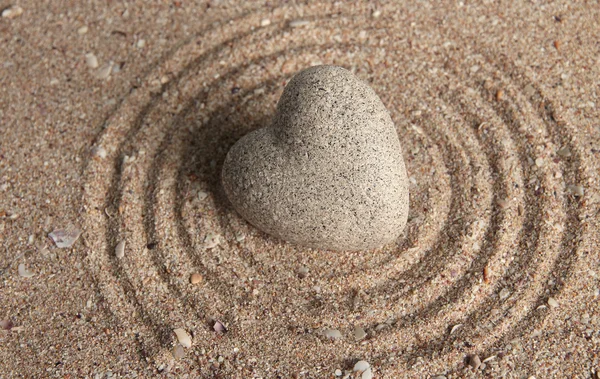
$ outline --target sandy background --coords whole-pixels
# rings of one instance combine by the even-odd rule
[[[598,4],[452,2],[399,5],[395,2],[327,3],[285,2],[89,1],[19,1],[23,14],[0,18],[0,308],[0,335],[0,377],[77,377],[322,378],[349,377],[357,360],[369,361],[375,378],[504,377],[511,378],[594,377],[599,367],[599,300],[600,36]],[[351,253],[320,252],[291,246],[264,235],[241,220],[226,202],[218,183],[219,168],[228,148],[242,135],[267,123],[286,81],[297,70],[320,62],[344,66],[371,83],[390,111],[398,129],[411,182],[411,208],[408,227],[397,243],[373,252]],[[72,248],[58,249],[47,233],[73,225],[84,232]],[[173,329],[184,328],[193,340],[192,348],[181,348]],[[473,370],[470,355],[477,355],[486,364]],[[118,242],[126,241],[123,258],[114,255]],[[24,277],[17,272],[20,263],[34,276]],[[228,330],[223,334],[213,330],[217,320]],[[189,283],[193,272],[201,275],[200,283]],[[333,328],[341,333],[340,339],[326,336]],[[355,328],[362,328],[367,336],[355,338]]]

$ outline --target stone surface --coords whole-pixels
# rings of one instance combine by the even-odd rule
[[[360,250],[378,247],[395,240],[405,227],[408,213],[408,183],[399,140],[389,113],[377,95],[368,85],[343,68],[332,66],[315,66],[300,72],[292,78],[284,90],[271,126],[254,131],[240,139],[230,150],[224,163],[222,177],[223,187],[234,208],[248,221],[265,232],[296,244],[328,250]]]

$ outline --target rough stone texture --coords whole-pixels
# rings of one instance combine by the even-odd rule
[[[227,195],[237,211],[248,221],[265,232],[296,244],[331,250],[358,250],[378,247],[394,240],[402,232],[407,220],[409,199],[407,177],[397,133],[387,110],[377,95],[368,85],[343,68],[332,66],[314,66],[295,75],[284,90],[271,126],[257,130],[243,137],[229,151],[223,167],[222,180]]]

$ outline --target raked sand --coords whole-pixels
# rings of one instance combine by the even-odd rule
[[[106,378],[110,377],[275,378],[421,378],[505,377],[510,378],[597,377],[599,344],[600,204],[600,59],[600,12],[598,6],[536,2],[511,4],[459,2],[400,4],[393,2],[284,2],[170,1],[94,2],[20,0],[0,21],[0,328],[0,356],[0,378]],[[401,142],[410,184],[410,209],[407,230],[396,242],[374,251],[335,253],[297,247],[269,237],[239,218],[223,194],[219,177],[227,150],[244,134],[268,124],[285,83],[299,70],[320,63],[346,67],[372,86],[392,115]],[[83,232],[71,248],[58,248],[48,233],[69,228]],[[352,372],[358,361],[369,363],[367,373]]]

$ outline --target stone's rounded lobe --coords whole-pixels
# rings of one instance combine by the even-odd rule
[[[241,138],[229,151],[223,166],[222,181],[226,193],[235,208],[246,220],[267,233],[296,244],[328,250],[360,250],[378,247],[395,240],[405,227],[408,214],[408,183],[399,140],[389,113],[377,95],[368,85],[343,68],[334,66],[315,66],[300,72],[292,78],[284,90],[271,126],[254,131]]]

